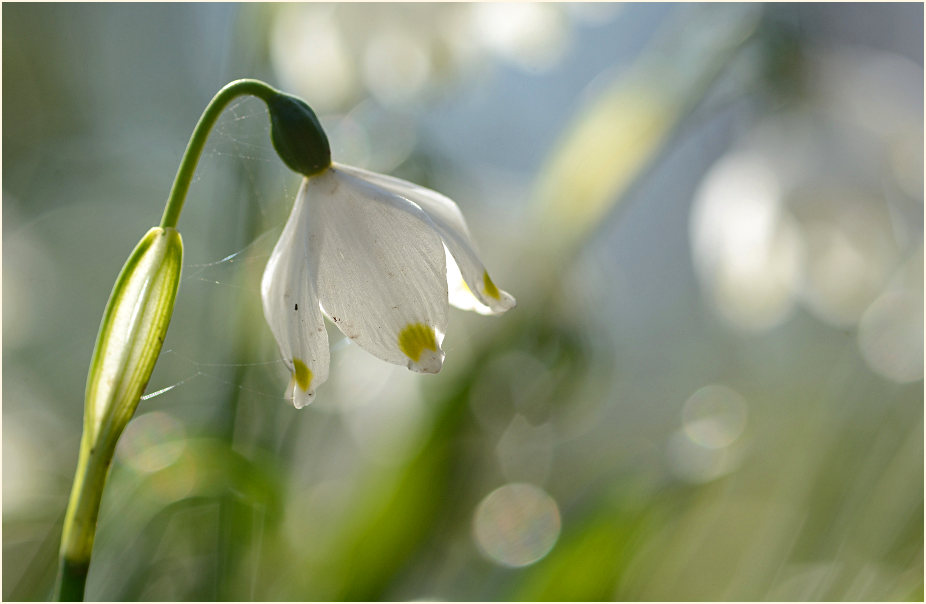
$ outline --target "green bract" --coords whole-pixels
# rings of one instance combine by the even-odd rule
[[[142,239],[129,257],[114,286],[102,320],[88,377],[86,392],[85,427],[92,441],[118,436],[132,415],[152,373],[168,327],[179,283],[182,261],[182,239],[174,228],[153,227]]]

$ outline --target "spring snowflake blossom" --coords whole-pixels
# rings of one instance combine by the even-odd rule
[[[290,216],[265,268],[261,289],[264,312],[292,378],[287,394],[298,409],[312,402],[316,388],[327,379],[329,371],[328,339],[323,316],[327,317],[348,337],[374,356],[418,372],[435,373],[441,370],[444,356],[441,346],[448,319],[449,305],[486,314],[499,314],[515,306],[514,298],[494,284],[479,258],[461,212],[452,200],[434,191],[397,178],[335,163],[303,180]]]

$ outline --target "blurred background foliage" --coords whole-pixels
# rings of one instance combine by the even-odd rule
[[[258,101],[240,100],[221,118],[206,148],[180,226],[186,246],[184,273],[173,323],[147,394],[121,441],[103,503],[87,596],[105,600],[380,600],[923,599],[923,5],[295,4],[3,5],[3,598],[23,601],[50,597],[63,514],[78,453],[85,377],[100,316],[118,269],[141,234],[157,221],[185,144],[202,108],[220,86],[237,77],[258,77],[308,100],[330,132],[335,160],[405,177],[448,193],[462,206],[497,282],[518,297],[519,307],[498,319],[455,312],[445,343],[448,361],[439,376],[419,376],[375,360],[333,332],[332,376],[311,408],[297,412],[281,398],[288,378],[260,312],[258,279],[299,185],[270,149],[266,113]]]

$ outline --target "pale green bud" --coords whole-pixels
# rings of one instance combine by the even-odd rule
[[[61,599],[81,599],[90,559],[103,487],[119,437],[134,413],[156,363],[170,320],[179,284],[182,264],[182,240],[175,228],[155,226],[146,233],[127,260],[115,283],[102,319],[90,367],[85,397],[84,428],[74,485],[65,519],[60,552],[61,558],[57,590]]]
[[[182,239],[174,228],[155,227],[149,230],[136,247],[126,262],[114,286],[101,323],[87,381],[84,437],[89,436],[89,442],[96,444],[104,440],[113,444],[131,418],[153,370],[169,324],[179,284],[182,262]]]

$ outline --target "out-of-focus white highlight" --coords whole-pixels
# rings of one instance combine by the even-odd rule
[[[865,309],[881,291],[886,280],[888,271],[897,261],[895,247],[890,237],[890,227],[884,212],[878,212],[879,204],[863,201],[853,204],[850,195],[846,194],[823,207],[827,214],[827,220],[817,219],[801,226],[806,252],[806,269],[801,291],[803,301],[818,318],[836,327],[851,327],[858,321]]]
[[[717,449],[729,446],[740,437],[746,425],[747,415],[747,406],[743,397],[732,389],[723,385],[710,385],[697,390],[685,403],[682,411],[684,432],[692,442],[707,448]]]
[[[420,40],[409,31],[393,30],[378,31],[368,42],[363,52],[363,79],[368,89],[383,103],[401,103],[410,101],[417,97],[427,83],[431,69],[429,53],[424,40]]]
[[[667,456],[670,471],[677,477],[687,482],[702,483],[718,478],[734,470],[739,464],[741,457],[738,445],[747,423],[748,407],[743,395],[724,385],[715,384],[701,387],[687,399],[682,408],[682,427],[670,437],[667,447]]]
[[[567,40],[568,24],[561,11],[554,5],[538,3],[488,3],[473,5],[472,17],[473,21],[472,32],[479,38],[483,45],[509,61],[529,69],[543,69],[555,63],[563,51]]]
[[[704,483],[718,478],[732,471],[739,464],[739,456],[731,448],[712,448],[703,446],[694,442],[684,430],[679,430],[671,436],[668,443],[667,454],[670,471],[677,477],[687,482],[694,483]]]
[[[760,156],[745,153],[730,155],[716,163],[696,194],[690,225],[695,267],[707,287],[706,292],[722,316],[738,327],[754,331],[770,329],[781,322],[793,305],[792,289],[799,275],[801,259],[801,247],[792,218],[781,206],[779,182],[772,168]]]
[[[521,567],[533,564],[547,555],[557,541],[560,531],[560,513],[556,502],[543,490],[530,484],[520,483],[509,483],[493,491],[482,500],[476,510],[473,528],[475,540],[481,551],[489,560],[504,566]]]
[[[814,49],[807,57],[809,107],[778,112],[762,120],[743,142],[715,163],[696,192],[690,225],[694,262],[705,295],[713,310],[736,327],[746,331],[766,331],[780,324],[797,302],[820,320],[839,329],[856,328],[865,310],[888,289],[888,281],[903,256],[923,234],[913,204],[923,203],[922,67],[894,54],[854,48]]]
[[[305,98],[320,114],[344,111],[368,95],[386,107],[419,101],[441,86],[469,78],[492,67],[500,59],[524,70],[541,71],[555,66],[563,56],[576,22],[596,24],[612,19],[616,9],[603,6],[586,7],[537,3],[428,5],[423,3],[385,6],[354,4],[293,3],[280,6],[273,11],[270,48],[272,62],[283,88]]]
[[[280,8],[280,13],[274,21],[271,39],[271,57],[284,89],[298,91],[317,112],[326,112],[336,109],[353,95],[358,86],[353,59],[350,55],[347,43],[342,37],[341,30],[332,14],[333,8],[320,5],[312,10],[304,10],[300,5],[288,5]]]
[[[923,378],[924,350],[924,316],[922,290],[919,295],[904,290],[888,292],[879,297],[865,312],[859,323],[858,342],[861,354],[871,369],[887,379],[901,383],[912,382]]]

